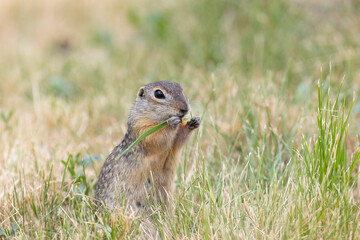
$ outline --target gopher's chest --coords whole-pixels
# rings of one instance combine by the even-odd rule
[[[148,172],[149,171],[160,173],[162,172],[164,165],[168,158],[170,154],[170,151],[168,150],[166,151],[164,151],[161,153],[154,154],[146,156],[143,161],[143,166],[144,170]]]
[[[175,156],[172,152],[171,149],[160,154],[156,154],[149,156],[145,157],[144,161],[143,162],[143,166],[141,169],[141,173],[145,177],[141,180],[147,187],[151,181],[151,187],[155,186],[156,188],[160,188],[164,187],[164,183],[166,186],[168,182],[173,180],[174,179],[169,179],[170,177],[167,168],[170,162],[174,162],[175,165]]]
[[[160,155],[156,155],[144,158],[143,160],[144,164],[138,169],[136,176],[136,181],[134,177],[133,179],[135,180],[132,185],[133,189],[137,189],[136,194],[130,194],[134,197],[128,202],[136,209],[141,208],[147,205],[147,201],[154,202],[154,198],[159,203],[163,201],[167,202],[167,195],[172,192],[172,187],[173,177],[166,172],[164,168],[166,162],[169,158],[172,155],[168,152]]]

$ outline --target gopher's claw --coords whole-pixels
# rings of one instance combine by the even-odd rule
[[[174,116],[172,117],[167,120],[167,123],[173,128],[177,128],[181,122],[182,120],[178,117]]]
[[[190,121],[187,124],[190,130],[191,129],[195,129],[199,127],[201,123],[201,121],[200,117],[192,117]]]

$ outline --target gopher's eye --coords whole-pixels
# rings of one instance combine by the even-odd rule
[[[154,93],[154,96],[159,99],[164,99],[165,97],[164,93],[160,90],[156,90]]]

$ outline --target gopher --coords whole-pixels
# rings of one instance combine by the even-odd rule
[[[184,116],[188,114],[190,110],[190,106],[187,99],[184,95],[182,87],[177,82],[160,81],[145,85],[139,89],[135,102],[130,112],[128,119],[128,129],[121,143],[113,149],[112,153],[107,158],[100,172],[95,191],[95,197],[98,202],[102,202],[111,207],[125,206],[127,210],[136,211],[142,211],[148,204],[153,205],[156,203],[167,206],[169,200],[168,195],[173,193],[174,189],[174,180],[182,148],[193,131],[200,126],[201,121],[200,117],[192,117],[189,122],[183,120]],[[126,149],[141,135],[148,130],[165,121],[168,123],[165,127],[143,139],[129,151],[120,157],[118,156]]]

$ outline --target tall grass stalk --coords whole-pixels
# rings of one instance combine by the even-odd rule
[[[360,156],[358,148],[352,157],[347,151],[348,122],[354,103],[354,99],[351,103],[348,112],[345,111],[345,100],[341,101],[340,97],[341,87],[334,101],[330,96],[330,89],[324,91],[322,76],[318,84],[318,101],[317,122],[318,134],[308,142],[303,136],[302,153],[304,166],[306,175],[313,185],[320,184],[323,192],[327,191],[342,190],[351,186],[351,184],[356,182],[356,176],[353,176],[355,168]]]

